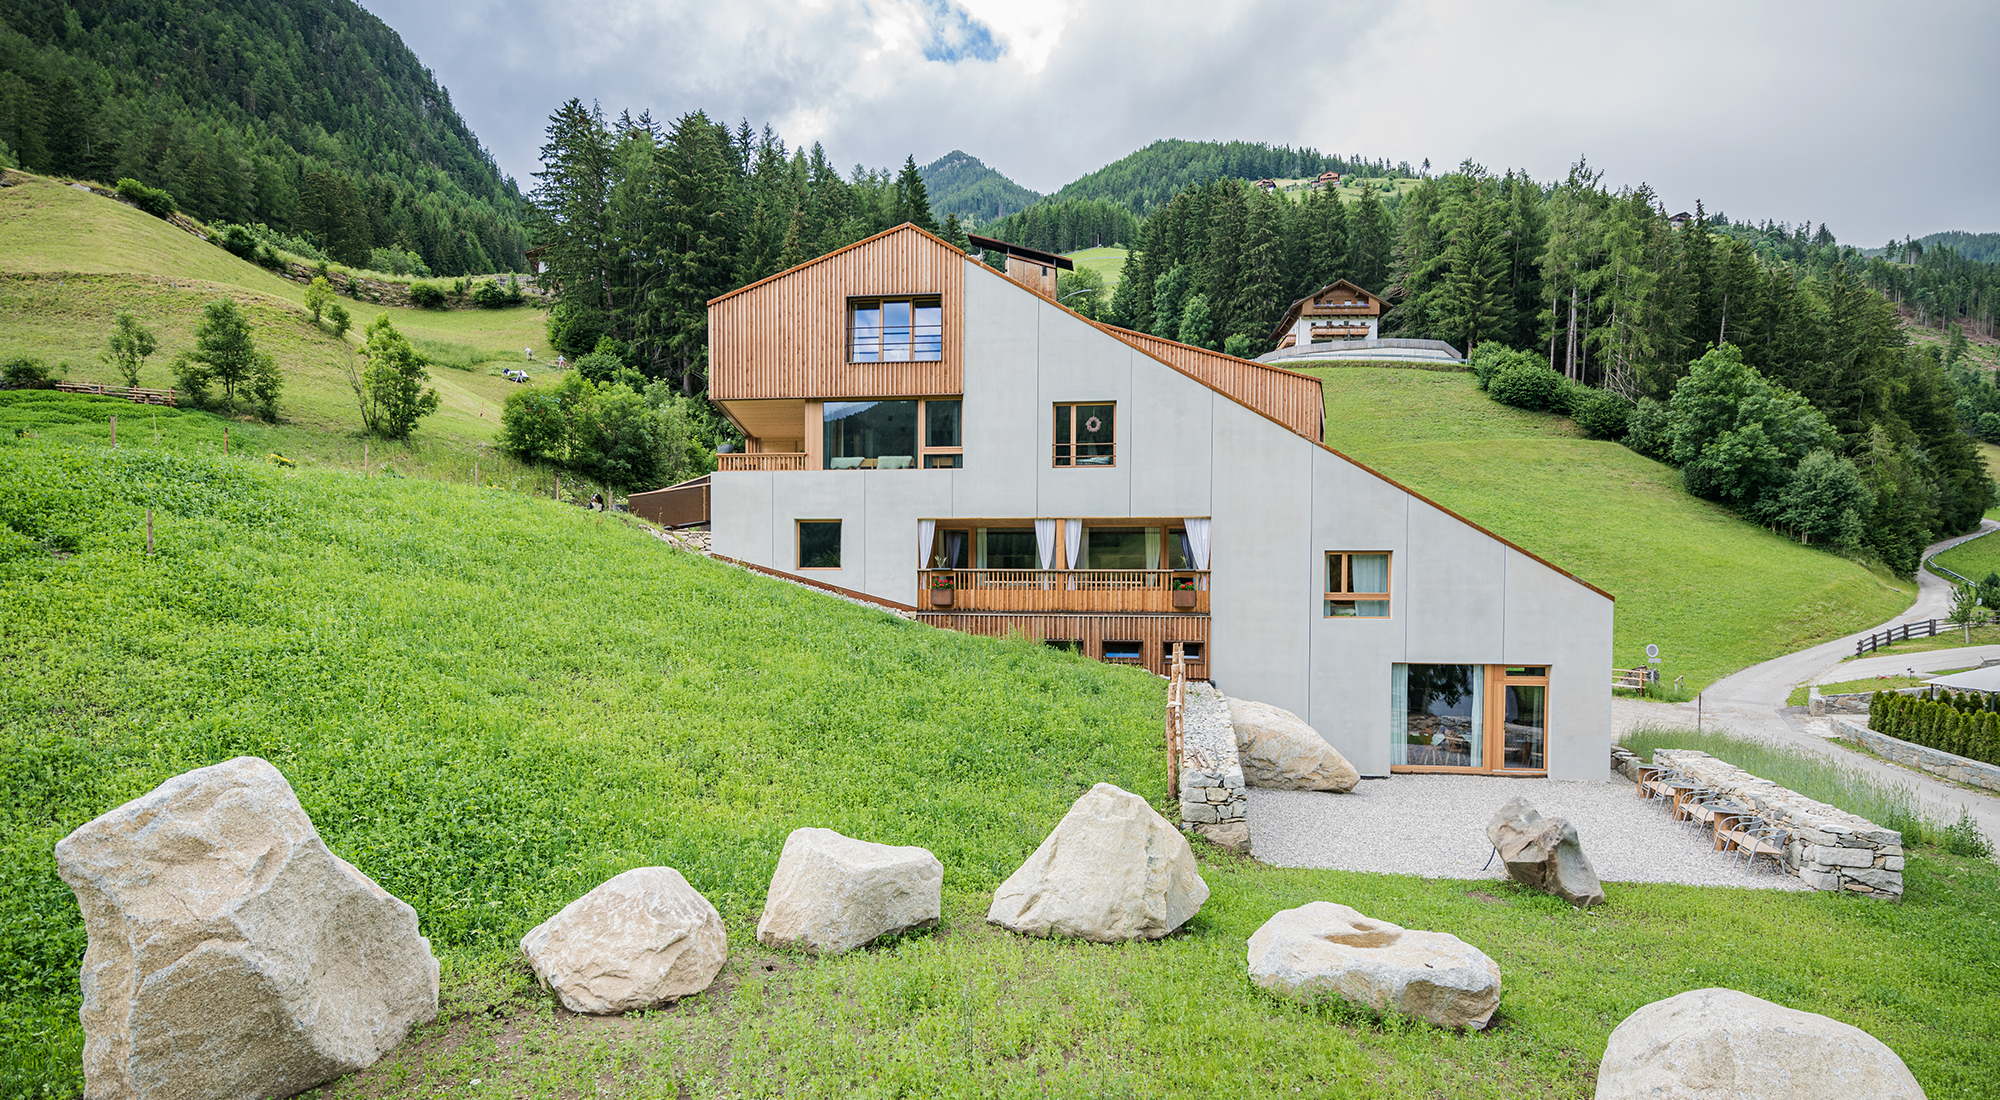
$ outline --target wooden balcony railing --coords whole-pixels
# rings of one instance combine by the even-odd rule
[[[1119,612],[1181,612],[1206,614],[1209,610],[1209,575],[1207,571],[1173,570],[1083,570],[963,569],[955,570],[923,570],[919,572],[920,608],[928,610],[1106,613]]]
[[[803,453],[766,452],[762,453],[729,453],[716,455],[718,472],[739,471],[802,471],[807,469],[807,455]]]

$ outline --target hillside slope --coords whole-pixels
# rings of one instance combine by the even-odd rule
[[[1162,139],[1083,176],[1047,197],[1050,202],[1089,199],[1117,202],[1141,217],[1185,188],[1224,178],[1242,179],[1315,177],[1328,170],[1349,174],[1407,177],[1413,175],[1407,164],[1390,169],[1385,162],[1352,161],[1306,148],[1276,147],[1254,142],[1193,141]]]
[[[1981,1096],[2000,1068],[2000,1014],[1977,967],[1996,877],[1992,864],[1913,850],[1902,905],[1845,904],[1824,894],[1613,883],[1589,916],[1512,884],[1274,868],[1196,844],[1209,899],[1179,933],[1123,946],[1015,936],[984,923],[990,896],[1093,782],[1113,782],[1166,808],[1160,680],[1033,644],[939,631],[665,547],[620,519],[460,485],[276,468],[251,459],[15,435],[66,411],[88,424],[118,401],[14,392],[0,397],[0,777],[0,1095],[67,1100],[81,1091],[78,968],[86,941],[74,896],[57,876],[51,847],[76,826],[188,769],[251,753],[281,769],[331,850],[411,904],[443,967],[443,1013],[374,1066],[313,1093],[319,1097],[552,1096],[1239,1096],[1586,1100],[1609,1030],[1638,1007],[1695,985],[1725,985],[1860,1025],[1899,1052],[1931,1097]],[[1498,1026],[1471,1036],[1382,1020],[1339,1004],[1288,1007],[1244,980],[1245,941],[1273,912],[1330,897],[1404,926],[1447,929],[1491,955],[1507,978]],[[618,1019],[563,1013],[520,964],[521,934],[612,874],[654,864],[675,867],[721,911],[731,955],[715,987],[669,1007]],[[760,948],[753,932],[785,836],[808,825],[931,850],[944,865],[942,925],[829,959]],[[141,554],[146,507],[154,508],[158,554]],[[1912,950],[1854,951],[1872,936]]]
[[[175,354],[191,346],[194,322],[205,302],[225,294],[249,311],[261,347],[275,355],[287,381],[279,409],[286,422],[319,433],[353,433],[360,427],[345,369],[354,341],[377,314],[388,313],[398,328],[434,357],[469,369],[434,368],[431,373],[444,404],[417,432],[420,438],[482,443],[492,440],[509,385],[499,374],[502,365],[548,372],[548,363],[525,364],[521,350],[545,343],[544,316],[537,308],[426,312],[342,299],[354,322],[346,342],[312,325],[303,307],[304,288],[122,203],[42,178],[11,172],[0,192],[0,358],[26,354],[68,364],[68,379],[115,384],[118,375],[99,359],[116,312],[129,309],[159,334],[161,346],[142,372],[141,385],[172,386],[170,364]]]
[[[174,193],[183,208],[208,221],[257,222],[314,236],[342,262],[364,267],[370,248],[412,248],[439,274],[522,270],[524,203],[450,103],[450,97],[394,31],[352,0],[201,0],[0,0],[0,139],[28,170],[112,182],[127,175]]]
[[[1309,372],[1321,377],[1327,398],[1327,444],[1612,593],[1617,598],[1614,662],[1624,668],[1644,663],[1647,643],[1661,647],[1665,679],[1685,674],[1688,695],[1741,667],[1883,622],[1914,602],[1914,585],[1776,535],[1685,492],[1678,471],[1613,443],[1587,440],[1565,418],[1510,409],[1488,399],[1465,373],[1363,368],[1328,368]]]
[[[954,213],[974,226],[1003,217],[1033,204],[1041,198],[1040,194],[1021,186],[977,158],[957,149],[918,169],[926,189],[931,210],[938,218]]]

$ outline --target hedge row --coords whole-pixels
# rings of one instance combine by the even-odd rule
[[[1870,701],[1869,727],[1875,731],[1913,743],[1987,763],[2000,764],[2000,714],[1988,709],[1988,697],[1974,693],[1954,693],[1946,691],[1936,699],[1878,691]]]

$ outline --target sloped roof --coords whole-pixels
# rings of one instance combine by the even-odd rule
[[[1276,341],[1297,322],[1305,307],[1339,287],[1345,287],[1353,293],[1372,302],[1386,311],[1387,304],[1381,296],[1369,292],[1348,280],[1343,278],[1334,281],[1306,296],[1291,303],[1282,319],[1272,333],[1269,339]]]

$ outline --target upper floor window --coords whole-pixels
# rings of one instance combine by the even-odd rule
[[[962,464],[962,399],[942,399],[825,402],[823,406],[823,452],[826,469],[876,469],[959,468]]]
[[[1055,420],[1053,465],[1057,467],[1115,466],[1115,403],[1084,404],[1056,404],[1054,408]]]
[[[1326,556],[1326,588],[1324,594],[1324,615],[1328,617],[1389,617],[1389,553],[1329,552]]]
[[[888,362],[937,361],[942,358],[942,304],[937,295],[893,298],[858,298],[849,300],[849,361],[854,362]]]

